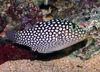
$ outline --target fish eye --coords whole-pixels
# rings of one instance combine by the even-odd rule
[[[92,27],[94,28],[92,29],[97,30],[97,27],[95,26]]]
[[[77,27],[78,26],[74,23],[71,23],[70,28],[71,26],[72,30],[76,29]]]
[[[76,24],[74,23],[72,23],[72,28],[75,29],[76,28]]]
[[[76,24],[70,21],[68,21],[68,25],[71,26],[74,30],[76,28]]]

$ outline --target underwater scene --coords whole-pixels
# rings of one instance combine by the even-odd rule
[[[0,72],[100,72],[100,0],[0,0]]]

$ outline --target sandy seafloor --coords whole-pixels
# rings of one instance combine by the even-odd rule
[[[100,72],[100,54],[98,54],[94,56],[88,60],[86,60],[84,61],[77,58],[64,57],[59,59],[47,61],[33,60],[35,61],[26,60],[22,60],[8,61],[0,65],[0,72]]]

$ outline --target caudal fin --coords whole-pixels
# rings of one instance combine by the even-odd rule
[[[6,34],[6,38],[11,41],[15,42],[16,40],[17,32],[15,31],[8,31]]]

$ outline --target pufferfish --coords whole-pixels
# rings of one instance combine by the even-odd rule
[[[12,41],[16,43],[30,47],[33,50],[31,51],[36,51],[40,53],[50,53],[61,50],[77,43],[84,40],[85,39],[87,34],[85,30],[84,30],[76,24],[66,20],[62,19],[53,19],[53,20],[41,22],[38,22],[37,24],[30,28],[25,30],[19,31],[10,31],[6,33],[7,38]]]

